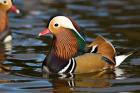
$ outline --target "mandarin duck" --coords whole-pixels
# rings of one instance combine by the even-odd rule
[[[43,72],[48,73],[56,73],[61,74],[70,73],[74,73],[78,74],[83,73],[87,73],[99,71],[103,71],[106,69],[113,69],[121,64],[128,56],[132,54],[133,53],[129,53],[125,55],[116,56],[116,51],[114,47],[111,43],[101,36],[98,36],[91,44],[87,45],[85,39],[80,33],[77,29],[78,28],[76,22],[75,22],[68,17],[62,16],[56,16],[52,18],[48,24],[48,27],[43,30],[43,31],[39,33],[39,36],[44,36],[50,34],[54,35],[53,36],[53,39],[52,46],[51,50],[50,50],[48,55],[43,62],[42,68]],[[84,51],[87,47],[88,51]]]
[[[17,13],[18,14],[21,12],[16,8],[17,7],[13,5],[11,0],[0,0],[0,25],[1,23],[0,28],[0,41],[7,42],[11,41],[12,39],[11,33],[8,26],[8,12],[11,11]]]

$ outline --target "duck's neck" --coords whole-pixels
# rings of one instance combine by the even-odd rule
[[[43,65],[47,67],[47,71],[57,73],[61,70],[68,64],[70,59],[76,56],[80,47],[79,43],[80,44],[82,42],[78,42],[82,40],[78,40],[78,39],[75,34],[75,33],[70,32],[72,31],[64,31],[59,33],[58,33],[54,39],[53,42],[54,40],[52,47],[52,48],[47,58],[44,60]]]
[[[63,33],[59,32],[61,33],[57,35],[54,41],[52,52],[53,54],[61,59],[68,60],[76,55],[78,50],[78,43],[77,39],[74,35],[74,34],[68,31],[64,31]]]
[[[0,10],[0,32],[1,32],[5,31],[8,26],[8,16],[6,11],[4,11]]]

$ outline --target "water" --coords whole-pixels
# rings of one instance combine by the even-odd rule
[[[107,93],[139,93],[140,91],[140,57],[140,42],[140,30],[140,1],[138,0],[76,0],[42,0],[14,0],[15,2],[22,11],[21,15],[10,14],[10,25],[14,38],[12,46],[6,45],[1,44],[0,49],[0,93],[46,93],[53,93],[51,92],[60,93],[100,93],[98,92]],[[87,43],[95,39],[96,35],[101,35],[111,41],[116,48],[119,54],[136,49],[138,52],[133,55],[126,60],[120,67],[115,69],[114,73],[94,73],[79,75],[74,75],[74,78],[69,78],[61,79],[56,78],[56,75],[51,76],[41,75],[41,65],[46,53],[47,53],[50,46],[51,40],[49,37],[45,39],[38,38],[38,33],[44,28],[50,16],[58,14],[70,16],[77,21],[80,26],[87,36]]]

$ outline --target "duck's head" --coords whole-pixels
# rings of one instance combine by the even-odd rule
[[[84,39],[79,33],[75,27],[73,23],[70,18],[63,16],[55,16],[57,17],[53,17],[50,21],[45,30],[43,31],[39,34],[40,36],[48,34],[58,35],[56,34],[62,33],[59,31],[63,31],[61,30],[65,29],[65,31],[70,30],[74,31],[76,33],[82,38]]]
[[[0,10],[8,12],[9,11],[11,11],[18,14],[20,13],[19,9],[15,8],[17,7],[12,4],[12,0],[0,0]]]
[[[55,38],[56,37],[61,34],[62,38],[64,35],[68,35],[65,37],[70,37],[70,35],[69,34],[65,34],[63,33],[68,33],[66,32],[71,33],[72,33],[77,40],[80,45],[80,47],[84,46],[85,44],[85,40],[83,36],[78,32],[75,26],[76,26],[75,23],[76,22],[73,22],[70,18],[63,16],[55,16],[57,17],[53,17],[50,21],[46,28],[41,32],[40,31],[39,36],[43,36],[48,34],[52,34]]]

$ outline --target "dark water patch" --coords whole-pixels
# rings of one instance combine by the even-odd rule
[[[121,87],[123,86],[119,87],[115,87],[105,88],[99,89],[101,88],[76,88],[75,91],[78,92],[95,92],[100,93],[98,92],[106,93],[119,92],[123,92],[123,91],[127,92],[136,91],[134,90],[139,90],[140,85],[139,87],[139,85],[134,85],[136,86],[125,86]]]

